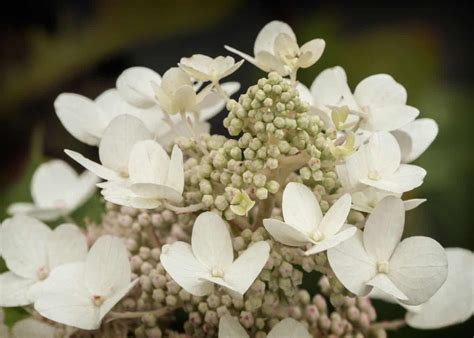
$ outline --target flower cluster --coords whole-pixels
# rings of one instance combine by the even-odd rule
[[[116,86],[93,100],[74,93],[60,94],[53,105],[63,126],[79,141],[98,148],[99,162],[95,162],[74,151],[65,149],[66,154],[88,170],[79,175],[64,162],[55,159],[38,167],[31,182],[32,203],[14,203],[7,211],[12,215],[0,227],[0,250],[8,270],[0,275],[0,307],[25,307],[31,315],[10,327],[0,326],[2,336],[31,337],[33,333],[46,337],[261,337],[386,337],[387,331],[406,325],[422,329],[438,328],[466,321],[473,314],[473,252],[458,248],[445,249],[432,238],[417,236],[402,239],[406,212],[420,205],[425,199],[402,200],[403,194],[420,186],[427,172],[413,163],[429,146],[438,134],[437,124],[429,118],[417,119],[420,111],[407,104],[407,91],[388,74],[375,74],[361,81],[352,93],[344,70],[338,66],[321,71],[309,89],[297,80],[298,70],[310,67],[322,56],[326,43],[319,38],[299,46],[293,30],[284,22],[272,21],[258,33],[252,57],[226,45],[226,49],[244,58],[236,62],[232,56],[211,57],[199,54],[181,59],[178,64],[161,75],[145,67],[131,67],[118,76]],[[101,223],[86,222],[85,229],[75,225],[71,215],[94,193],[97,185],[106,204]],[[230,97],[240,89],[238,82],[219,83],[241,67],[245,59],[268,74],[234,100]],[[378,321],[370,297],[395,302],[407,309],[406,318],[395,321]],[[223,122],[230,136],[210,135],[207,120],[226,107],[228,112]],[[319,275],[318,291],[307,289],[303,281]],[[66,221],[52,229],[42,222],[53,222]]]

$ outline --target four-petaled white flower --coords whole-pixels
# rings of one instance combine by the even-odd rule
[[[129,177],[128,166],[131,149],[138,141],[146,140],[152,138],[152,134],[145,126],[142,121],[130,115],[122,115],[113,119],[105,131],[99,145],[99,156],[101,165],[86,158],[82,155],[76,152],[69,150],[65,150],[66,154],[87,169],[99,177],[106,180],[113,181],[121,181]]]
[[[363,212],[371,213],[381,200],[388,196],[394,196],[400,198],[402,194],[398,194],[385,191],[372,187],[368,187],[360,191],[355,192],[351,194],[352,198],[352,209]],[[426,199],[409,199],[409,200],[403,200],[405,211],[411,210],[417,207],[426,201]]]
[[[87,171],[79,175],[75,171],[72,167],[62,160],[51,160],[40,165],[34,172],[31,183],[31,195],[34,203],[23,202],[15,203],[9,206],[8,211],[9,215],[25,214],[44,221],[53,221],[63,216],[69,215],[82,205],[89,199],[96,189],[95,185],[99,180],[95,175]]]
[[[393,193],[402,193],[413,189],[421,185],[427,172],[421,167],[409,164],[401,164],[401,154],[399,146],[394,136],[387,132],[378,132],[371,135],[367,143],[361,145],[359,149],[353,154],[346,158],[346,164],[337,166],[337,170],[342,183],[347,189],[356,188],[365,185],[370,186]]]
[[[197,217],[192,232],[191,245],[184,242],[178,241],[170,245],[164,245],[160,259],[163,267],[178,284],[191,294],[198,296],[203,296],[212,292],[214,283],[243,295],[261,272],[269,257],[270,246],[264,241],[256,242],[247,249],[234,261],[234,257],[231,237],[226,224],[219,216],[211,212],[204,212]]]
[[[325,48],[325,41],[321,39],[313,39],[299,48],[295,34],[289,25],[280,21],[272,21],[263,27],[256,38],[254,46],[254,57],[239,51],[229,46],[225,46],[226,49],[242,57],[249,62],[266,72],[276,71],[283,76],[290,75],[295,78],[296,73],[299,68],[308,68],[318,61],[322,54]]]
[[[318,201],[310,189],[304,185],[299,183],[289,183],[286,187],[283,194],[282,207],[284,222],[274,219],[265,219],[263,223],[267,231],[278,241],[289,246],[302,246],[308,244],[314,244],[311,248],[304,253],[310,255],[321,252],[333,247],[346,240],[355,234],[356,230],[354,226],[347,225],[343,228],[346,219],[351,207],[351,198],[348,193],[338,199],[323,217]]]
[[[448,275],[446,281],[436,293],[426,302],[422,304],[414,306],[407,305],[400,303],[407,311],[405,318],[408,325],[414,328],[421,329],[436,329],[464,322],[470,318],[474,313],[474,253],[469,250],[461,248],[445,248],[448,261]],[[369,296],[372,298],[381,299],[393,303],[398,301],[395,298],[381,291],[373,289]]]
[[[87,243],[86,238],[74,224],[64,224],[57,227],[54,231],[40,221],[24,215],[18,215],[4,221],[0,229],[0,245],[2,249],[2,254],[7,266],[10,271],[2,273],[0,277],[0,306],[6,307],[27,305],[35,301],[37,297],[41,295],[45,281],[54,269],[66,263],[81,261],[87,256]]]
[[[160,137],[168,130],[168,126],[162,121],[163,117],[163,113],[157,106],[150,109],[144,109],[138,108],[126,102],[119,94],[116,88],[112,88],[105,91],[94,100],[78,94],[72,93],[63,93],[58,96],[54,103],[56,114],[67,131],[78,140],[89,145],[99,145],[101,139],[107,127],[115,117],[126,114],[131,115],[141,120],[144,124],[156,137]]]
[[[413,121],[402,127],[392,132],[399,144],[401,151],[401,157],[402,163],[409,163],[414,161],[429,147],[436,137],[438,133],[438,125],[434,120],[427,118],[422,118]]]
[[[342,67],[337,66],[325,70],[318,75],[311,86],[311,90],[312,98],[308,98],[308,94],[304,96],[315,110],[330,116],[331,111],[336,107],[348,107],[351,113],[357,115],[360,119],[360,123],[359,128],[370,132],[383,131],[392,131],[400,128],[411,122],[420,114],[417,108],[406,105],[407,95],[405,88],[394,80],[390,75],[384,74],[378,74],[370,76],[360,82],[357,86],[353,95],[348,85],[346,74]],[[322,119],[327,121],[327,118]]]
[[[138,280],[131,282],[131,272],[127,249],[120,239],[110,235],[106,235],[99,238],[88,253],[85,261],[65,264],[56,268],[44,282],[41,294],[34,304],[35,309],[44,317],[60,323],[86,330],[93,330],[98,328],[103,318],[130,290]]]
[[[292,318],[285,318],[273,327],[266,337],[269,338],[310,338],[312,337],[304,325]],[[236,318],[229,315],[224,315],[219,322],[219,329],[218,338],[249,338],[249,335]]]
[[[444,250],[440,244],[431,238],[419,236],[410,237],[401,241],[404,224],[405,213],[403,202],[398,198],[391,196],[381,201],[366,221],[364,232],[358,230],[354,237],[327,251],[329,262],[336,276],[348,290],[359,296],[366,295],[375,287],[393,296],[403,303],[410,305],[417,305],[425,302],[436,293],[446,280],[447,274],[447,259]]]
[[[175,145],[172,151],[171,158],[161,146],[160,144],[152,140],[138,141],[131,150],[128,167],[129,179],[125,181],[115,181],[102,183],[98,185],[103,188],[102,193],[105,199],[113,203],[132,207],[136,208],[153,209],[161,205],[163,200],[166,200],[177,203],[181,201],[184,187],[184,178],[183,155],[179,147]]]
[[[233,57],[227,56],[219,56],[215,58],[200,54],[196,54],[188,58],[181,58],[179,65],[179,67],[183,70],[190,76],[199,81],[210,81],[213,83],[218,83],[223,78],[235,72],[242,64],[245,60],[242,60],[236,63]]]

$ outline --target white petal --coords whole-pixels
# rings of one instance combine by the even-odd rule
[[[271,21],[262,28],[256,38],[254,46],[254,55],[256,55],[260,52],[265,51],[273,54],[274,42],[278,35],[282,33],[287,35],[295,41],[296,41],[296,37],[293,31],[289,25],[281,21]]]
[[[101,321],[108,312],[123,298],[130,292],[130,290],[134,288],[135,286],[139,281],[139,279],[138,278],[121,289],[115,291],[114,294],[109,297],[105,299],[104,303],[100,306],[100,311],[99,320]]]
[[[408,300],[407,296],[400,290],[397,287],[389,278],[386,274],[380,273],[370,280],[367,284],[375,287],[400,300]]]
[[[263,224],[265,228],[270,234],[273,237],[282,244],[290,246],[300,246],[304,245],[308,243],[309,239],[307,235],[302,233],[298,230],[287,224],[281,221],[274,219],[264,219]]]
[[[96,184],[100,181],[98,177],[93,172],[85,171],[81,174],[80,174],[74,185],[68,189],[67,199],[70,213],[71,212],[83,205],[96,191]]]
[[[350,194],[345,194],[337,200],[331,207],[324,216],[319,224],[318,229],[320,231],[327,237],[331,236],[337,233],[343,226],[351,208],[351,198]]]
[[[439,243],[432,239],[427,237],[416,236],[405,239],[399,244],[390,260],[388,276],[392,281],[410,300],[401,302],[410,305],[417,305],[425,302],[435,294],[445,281],[447,276],[447,258],[443,248]]]
[[[100,108],[91,100],[81,95],[70,93],[63,93],[57,97],[54,103],[55,110],[58,117],[66,130],[78,140],[89,145],[97,145],[99,142],[102,135],[103,131],[106,126],[101,123],[100,116],[102,112]]]
[[[82,262],[63,264],[53,270],[48,279],[45,280],[42,293],[35,303],[35,309],[44,317],[59,323],[75,327],[86,330],[92,330],[96,329],[100,326],[99,313],[99,307],[95,306],[92,300],[92,295],[86,288],[84,284],[85,264]]]
[[[120,173],[128,173],[128,162],[131,150],[134,144],[139,141],[150,139],[153,137],[150,132],[145,126],[142,121],[137,118],[130,115],[121,115],[112,120],[108,127],[105,130],[99,146],[99,155],[101,163],[106,167]]]
[[[361,81],[357,86],[355,90],[354,95],[358,103],[362,107],[366,106],[369,107],[381,107],[395,105],[405,105],[407,98],[407,94],[405,88],[394,80],[390,75],[384,74],[377,74],[368,77]]]
[[[161,76],[149,68],[141,67],[132,67],[125,70],[117,79],[116,86],[121,96],[132,105],[143,108],[151,107],[155,104],[154,97],[155,97],[152,85],[154,83],[160,86],[161,80]]]
[[[341,231],[336,234],[326,238],[316,244],[311,248],[305,252],[305,255],[312,255],[321,252],[325,251],[336,246],[354,236],[357,230],[357,228],[353,226],[350,226],[345,229]]]
[[[367,146],[363,146],[365,150],[366,148],[369,171],[374,171],[382,177],[386,177],[394,173],[400,167],[401,156],[398,144],[394,136],[387,132],[377,132],[372,135]]]
[[[347,83],[347,79],[346,74],[343,68],[339,66],[326,69],[317,76],[313,82],[310,89],[316,105],[333,106],[347,106],[352,110],[357,110],[359,109],[353,97],[350,89]]]
[[[241,326],[238,320],[230,315],[222,316],[219,322],[219,327],[218,338],[249,338],[249,336],[245,329]]]
[[[17,275],[12,272],[8,271],[0,274],[0,306],[3,307],[24,306],[30,304],[32,302],[29,296],[29,291],[32,285],[36,283],[35,279],[25,278]]]
[[[203,101],[195,108],[199,113],[200,121],[206,121],[210,119],[222,111],[223,108],[225,107],[226,101],[221,95],[213,91],[207,95]],[[226,94],[230,97],[240,89],[240,83],[236,82],[228,82],[221,84],[221,87]]]
[[[366,222],[364,230],[364,246],[369,256],[378,262],[387,262],[400,242],[404,228],[405,216],[404,206],[402,200],[396,197],[388,196],[378,203],[374,210],[369,216]]]
[[[131,186],[131,191],[137,195],[137,197],[141,197],[147,199],[162,200],[160,199],[166,200],[177,203],[181,202],[183,199],[182,194],[170,187],[163,185],[152,184],[146,183],[136,183]]]
[[[423,180],[426,175],[426,171],[422,168],[418,166],[406,164],[401,164],[399,168],[396,172],[389,176],[384,179],[378,181],[366,179],[361,181],[362,183],[384,190],[396,193],[401,193],[409,191],[415,188],[420,186],[423,182]]]
[[[241,254],[224,273],[224,280],[232,286],[232,289],[243,295],[255,280],[262,270],[266,263],[269,257],[270,247],[267,242],[261,241],[252,245]]]
[[[85,282],[88,289],[92,294],[102,296],[107,296],[116,291],[125,287],[130,283],[131,275],[130,265],[128,257],[128,253],[121,239],[108,235],[103,235],[94,244],[90,250],[85,263]]]
[[[172,188],[178,192],[182,194],[184,187],[184,171],[183,154],[180,148],[175,144],[172,151],[170,162],[169,163],[169,167],[166,180],[166,185]]]
[[[61,208],[68,209],[67,192],[78,180],[78,175],[71,166],[61,160],[51,160],[40,165],[34,172],[31,183],[31,193],[35,205],[41,208]]]
[[[116,88],[111,88],[103,92],[94,100],[97,106],[101,108],[100,120],[101,120],[105,128],[116,117],[123,114],[132,114],[137,108],[127,103],[120,95]]]
[[[413,107],[405,105],[392,105],[380,107],[368,107],[368,119],[361,124],[361,129],[364,129],[374,131],[392,131],[402,127],[413,121],[419,114],[419,110]]]
[[[97,176],[103,179],[114,181],[121,180],[122,178],[118,173],[113,170],[106,167],[90,160],[86,158],[82,155],[76,152],[66,149],[65,148],[65,153],[70,157],[81,165],[88,170],[93,173]]]
[[[474,256],[472,252],[468,250],[459,248],[448,248],[446,250],[448,261],[448,276],[446,281],[440,289],[427,302],[422,304],[420,309],[417,313],[411,312],[407,313],[406,319],[409,326],[420,329],[435,329],[464,322],[472,316],[472,308],[474,304],[473,289],[474,277],[473,273],[474,269]]]
[[[306,103],[310,106],[313,106],[314,104],[314,99],[308,87],[307,87],[303,84],[300,82],[298,82],[296,86],[296,90],[298,91],[301,101]]]
[[[214,286],[209,282],[201,279],[209,273],[208,269],[201,263],[197,260],[192,251],[191,246],[187,243],[178,241],[170,245],[165,245],[162,250],[160,260],[164,268],[177,284],[178,284],[191,294],[197,296],[203,296],[212,292]]]
[[[223,47],[229,51],[238,55],[250,63],[258,67],[258,66],[257,62],[255,58],[232,47],[226,45]]]
[[[354,236],[335,247],[328,250],[328,260],[336,276],[343,285],[350,291],[357,295],[362,296],[366,295],[371,291],[372,287],[367,285],[367,282],[375,276],[377,272],[375,263],[368,255],[365,250],[363,243],[362,233],[359,229]]]
[[[301,56],[299,62],[300,67],[305,68],[312,66],[315,63],[319,60],[322,55],[325,48],[325,41],[322,39],[314,39],[307,42],[302,46],[301,47],[301,54],[303,54],[310,53],[308,57],[309,58],[306,58],[304,62],[301,62]]]
[[[403,201],[404,205],[405,211],[413,210],[414,209],[423,203],[426,202],[426,199],[409,199],[411,200],[407,200]]]
[[[168,155],[161,145],[152,140],[146,140],[135,143],[130,153],[128,168],[130,179],[133,183],[142,183],[165,184],[170,160]]]
[[[283,193],[282,209],[285,222],[301,232],[308,234],[314,231],[322,218],[322,213],[318,202],[312,191],[304,185],[299,183],[291,182],[287,184]]]
[[[261,69],[266,72],[277,71],[280,75],[285,76],[289,74],[289,68],[284,65],[276,56],[269,52],[265,51],[261,51],[255,55],[256,65]]]
[[[38,338],[54,338],[56,333],[56,327],[44,322],[32,318],[28,318],[19,321],[14,324],[12,328],[12,338],[29,338],[33,337]]]
[[[422,119],[418,119],[393,132],[400,146],[402,155],[402,163],[409,163],[415,161],[429,147],[436,137],[438,133],[438,125],[433,119],[423,118]]]
[[[141,197],[134,193],[129,186],[120,184],[112,184],[105,186],[107,187],[100,192],[104,197],[104,199],[112,203],[120,205],[127,206],[138,209],[154,209],[161,205],[160,201],[156,199],[144,197]],[[117,182],[106,182],[109,183],[119,183]]]
[[[10,219],[4,221],[0,229],[1,235],[0,237],[3,257],[9,270],[22,277],[33,279],[37,279],[37,270],[43,267],[47,267],[47,256],[46,245],[52,231],[43,223],[33,218],[22,215],[17,215]]]
[[[54,230],[50,237],[47,245],[49,266],[50,270],[57,266],[61,265],[61,264],[85,260],[88,250],[87,240],[85,236],[76,225],[70,224],[63,224],[54,229]]]
[[[301,323],[292,318],[286,318],[281,321],[272,328],[267,337],[270,338],[283,338],[281,337],[290,338],[310,338],[312,337],[309,333],[305,326]]]
[[[218,268],[223,270],[232,264],[233,260],[233,250],[231,237],[226,224],[220,216],[212,212],[204,212],[198,216],[194,224],[192,234],[192,251],[198,260],[209,269]]]

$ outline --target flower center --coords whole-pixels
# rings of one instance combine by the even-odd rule
[[[214,267],[211,272],[212,277],[222,278],[224,276],[224,272],[221,268],[217,267]]]
[[[379,180],[381,178],[380,173],[376,170],[370,170],[368,174],[368,178],[372,180]]]
[[[37,278],[42,281],[43,280],[47,278],[49,274],[49,269],[46,267],[44,266],[36,270]]]
[[[92,301],[94,305],[99,306],[101,306],[105,300],[105,297],[98,295],[93,295],[92,297]]]
[[[325,237],[323,233],[318,230],[317,230],[311,235],[311,239],[315,241],[316,242],[318,242],[324,239],[324,237]]]
[[[387,261],[377,262],[377,269],[378,273],[382,273],[387,274],[389,271],[389,263]]]

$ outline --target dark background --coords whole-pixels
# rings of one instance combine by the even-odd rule
[[[228,55],[222,45],[227,44],[252,54],[254,38],[264,24],[273,19],[285,20],[293,27],[301,44],[315,37],[325,38],[327,45],[325,53],[316,65],[299,73],[299,79],[308,86],[321,70],[338,64],[345,68],[352,88],[363,78],[375,73],[389,73],[407,88],[409,94],[408,103],[419,108],[423,117],[433,118],[440,124],[440,134],[432,146],[416,163],[429,170],[423,187],[409,193],[409,197],[428,197],[428,202],[408,214],[406,233],[432,236],[446,247],[456,246],[474,249],[474,224],[472,215],[473,161],[474,85],[472,7],[469,2],[421,2],[243,1],[234,0],[122,1],[108,1],[15,1],[2,9],[0,35],[0,134],[3,138],[0,178],[0,214],[3,218],[9,202],[29,199],[28,183],[29,176],[41,157],[57,157],[65,159],[63,148],[71,148],[96,157],[96,149],[82,145],[66,132],[54,113],[53,101],[60,92],[75,92],[93,98],[106,89],[114,86],[116,77],[127,67],[138,65],[151,67],[161,74],[179,61],[180,57],[200,53],[211,55]],[[474,330],[472,321],[439,331],[417,331],[407,328],[389,336],[394,337],[472,337]],[[247,63],[229,79],[241,81],[243,88],[253,84],[263,73]],[[395,306],[381,304],[381,319],[403,316],[403,311]],[[224,113],[212,119],[213,131],[223,133],[221,125]]]

